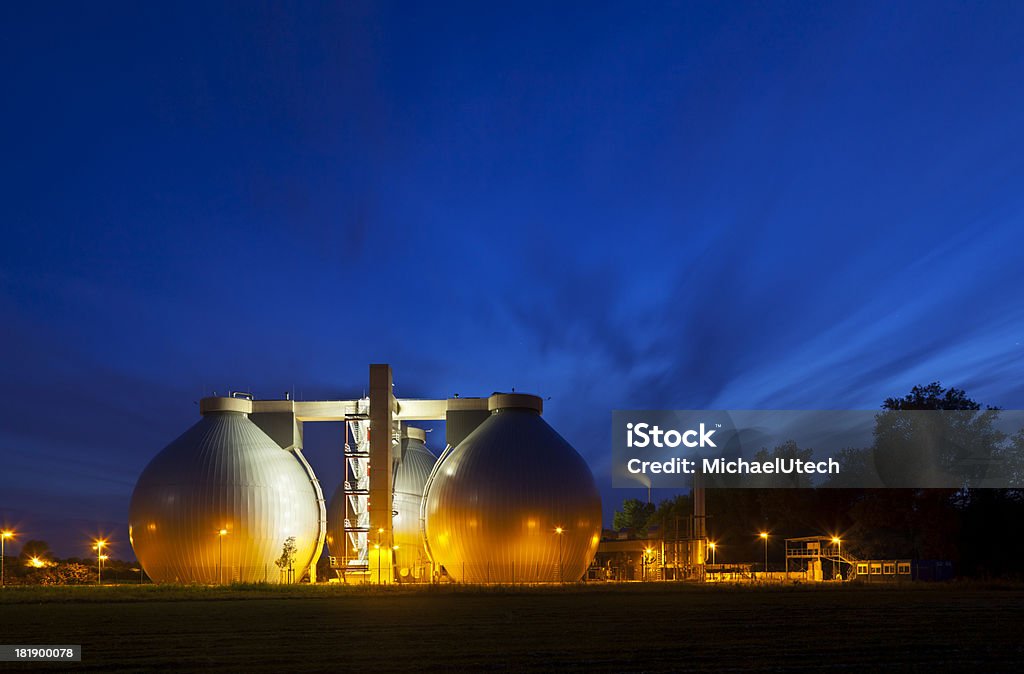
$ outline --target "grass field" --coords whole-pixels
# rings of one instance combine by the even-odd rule
[[[1024,585],[972,584],[919,585],[898,587],[819,586],[777,587],[719,587],[660,584],[551,588],[428,587],[412,589],[323,586],[200,588],[142,586],[55,588],[8,588],[0,593],[0,644],[83,644],[83,663],[18,665],[23,668],[86,671],[149,671],[172,668],[209,671],[262,672],[378,670],[627,671],[677,670],[722,671],[773,669],[802,670],[899,668],[917,670],[1018,671],[1024,655]]]

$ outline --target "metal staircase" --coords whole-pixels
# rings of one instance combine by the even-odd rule
[[[840,563],[847,564],[849,569],[848,575],[844,576],[846,580],[854,580],[857,575],[857,565],[858,559],[848,554],[844,556],[840,555],[837,558]]]
[[[838,546],[830,544],[824,548],[821,558],[823,561],[829,561],[843,565],[849,568],[844,570],[840,565],[840,572],[846,571],[842,575],[845,581],[854,580],[857,575],[857,565],[858,559],[847,551],[843,551]]]
[[[342,573],[364,574],[369,572],[368,536],[370,521],[368,506],[369,488],[369,416],[360,414],[346,420],[346,433],[344,451],[345,474],[343,484],[345,499],[344,529],[348,540],[345,552]],[[358,410],[369,409],[369,399],[359,400]]]

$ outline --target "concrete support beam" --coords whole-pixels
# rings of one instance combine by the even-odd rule
[[[378,568],[378,574],[370,574],[371,583],[379,577],[382,584],[394,581],[391,560],[391,548],[393,544],[392,523],[393,512],[392,495],[392,443],[393,427],[397,408],[392,389],[392,372],[390,366],[385,364],[371,364],[369,377],[370,381],[370,447],[369,502],[371,554],[371,563]],[[380,545],[379,549],[371,546]]]
[[[402,421],[417,420],[444,420],[448,407],[448,401],[444,400],[409,399],[399,399],[397,402],[397,419]]]

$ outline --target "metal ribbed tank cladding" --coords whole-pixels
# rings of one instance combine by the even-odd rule
[[[318,547],[320,514],[318,496],[305,469],[292,453],[280,447],[241,411],[211,411],[158,454],[142,472],[132,496],[129,517],[129,533],[133,549],[145,572],[156,582],[203,583],[234,582],[297,582],[306,572]],[[274,562],[282,557],[284,542],[294,536],[296,548],[290,570],[278,568]]]
[[[455,448],[442,455],[429,478],[423,505],[427,550],[434,563],[442,566],[452,579],[468,582],[538,582],[577,581],[583,576],[596,551],[601,531],[601,501],[592,473],[583,458],[540,416],[541,399],[521,394],[496,394],[489,399],[490,416]]]
[[[423,493],[428,478],[436,461],[425,445],[425,433],[421,428],[407,428],[402,441],[401,458],[394,475],[393,508],[393,536],[398,548],[395,553],[395,561],[400,578],[420,579],[423,569],[430,566],[424,548],[420,515]]]

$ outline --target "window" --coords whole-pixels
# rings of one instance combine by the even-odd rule
[[[868,575],[868,563],[857,563],[857,575]]]
[[[908,575],[911,573],[910,562],[899,562],[898,565],[898,573],[904,575]]]
[[[870,563],[870,574],[874,575],[881,574],[881,563]]]
[[[895,563],[885,563],[883,567],[883,573],[886,575],[895,575]]]

